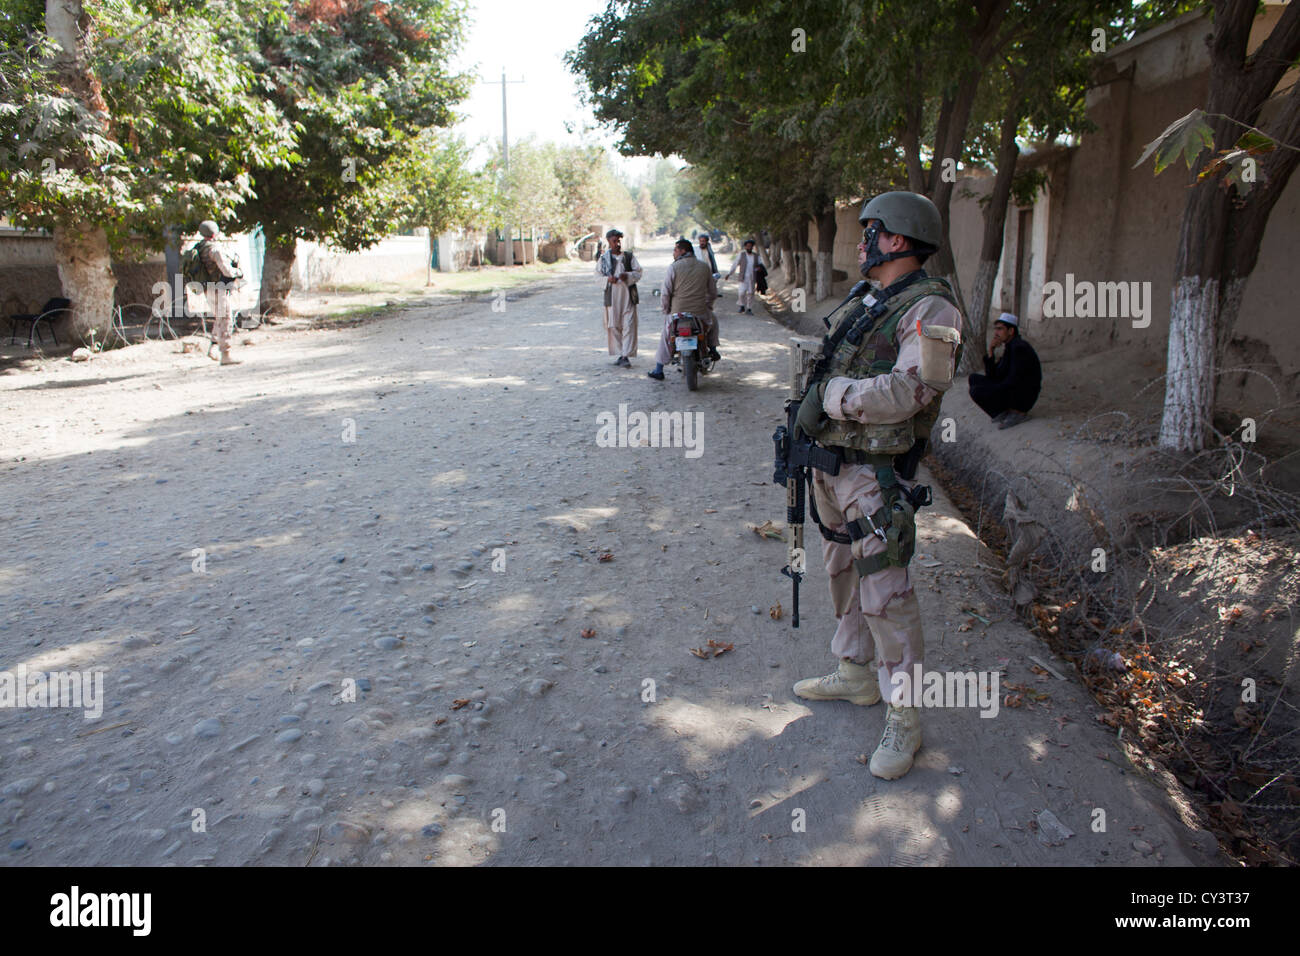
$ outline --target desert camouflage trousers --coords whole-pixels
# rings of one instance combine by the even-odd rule
[[[837,625],[830,649],[837,659],[847,658],[859,664],[874,662],[883,694],[888,695],[893,673],[913,674],[912,667],[923,663],[924,647],[920,610],[907,567],[890,567],[860,578],[852,560],[886,551],[886,546],[877,536],[871,534],[849,545],[823,539],[823,553]],[[885,504],[872,466],[844,464],[836,477],[813,471],[813,494],[820,519],[831,531],[845,532],[847,522],[873,513]]]

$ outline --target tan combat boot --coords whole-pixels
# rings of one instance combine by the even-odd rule
[[[810,678],[797,682],[793,688],[795,695],[812,700],[845,700],[858,705],[867,706],[877,703],[881,697],[875,669],[871,664],[859,665],[842,658],[836,671],[819,678]]]
[[[877,777],[890,780],[897,779],[906,774],[912,766],[914,754],[921,748],[922,738],[918,709],[914,707],[899,707],[889,704],[885,726],[880,744],[871,757],[869,765],[870,772]]]

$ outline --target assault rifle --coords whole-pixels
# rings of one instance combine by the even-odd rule
[[[796,426],[801,403],[826,375],[835,352],[842,341],[857,342],[877,318],[888,298],[925,274],[919,271],[908,276],[884,291],[869,305],[861,301],[833,332],[824,337],[819,357],[809,370],[797,340],[791,342],[790,391],[785,406],[786,424],[779,426],[773,434],[775,450],[774,483],[785,485],[787,490],[787,523],[791,530],[789,563],[781,572],[792,580],[792,626],[799,628],[799,589],[806,567],[803,533],[806,507],[810,505],[814,519],[824,535],[842,543],[851,543],[848,536],[832,532],[822,526],[814,501],[807,498],[806,487],[811,481],[811,468],[833,476],[839,473],[842,458],[834,452],[819,446]],[[894,458],[894,469],[898,477],[912,481],[927,447],[926,438],[917,438],[908,452]],[[918,485],[911,489],[900,487],[899,491],[916,510],[932,503],[931,488]],[[864,281],[856,284],[843,302],[823,320],[831,328],[830,317],[850,302],[857,301],[869,284]]]
[[[807,501],[806,488],[811,479],[810,469],[817,469],[832,475],[838,474],[841,460],[834,452],[816,445],[812,439],[795,426],[801,404],[810,386],[815,385],[824,375],[838,342],[833,336],[827,336],[823,343],[822,354],[810,373],[806,374],[803,353],[795,343],[791,343],[790,391],[785,405],[786,423],[777,427],[773,435],[775,450],[774,483],[786,485],[787,494],[787,524],[791,530],[789,562],[781,572],[792,580],[792,626],[799,628],[799,587],[806,569],[806,556],[803,540],[803,529]],[[855,285],[844,301],[822,321],[831,328],[830,317],[862,293],[869,284],[864,281]]]
[[[799,587],[806,569],[806,557],[803,540],[803,525],[805,521],[806,485],[811,479],[810,468],[816,468],[832,475],[839,474],[840,458],[832,452],[817,446],[795,426],[800,400],[792,399],[786,402],[787,423],[778,427],[772,436],[775,445],[774,482],[785,485],[787,490],[787,506],[786,521],[791,530],[789,562],[781,572],[792,579],[792,626],[799,628]]]

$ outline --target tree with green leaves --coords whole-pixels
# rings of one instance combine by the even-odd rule
[[[697,207],[700,201],[699,186],[697,182],[699,168],[684,166],[665,158],[659,158],[648,170],[643,185],[649,192],[650,199],[658,213],[658,219],[654,227],[656,231],[681,235],[703,219]]]
[[[238,209],[234,224],[247,230],[260,225],[267,239],[259,308],[272,314],[282,312],[290,292],[297,239],[316,240],[350,252],[373,245],[391,230],[384,188],[385,164],[425,129],[451,127],[454,106],[467,95],[470,77],[450,71],[449,62],[462,40],[466,8],[463,0],[306,0],[269,0],[246,11],[246,20],[237,26],[252,38],[244,58],[261,77],[264,96],[294,126],[295,150],[289,168],[256,164],[249,169],[256,194]]]
[[[963,369],[976,370],[985,352],[988,320],[994,283],[1001,259],[1003,236],[1009,201],[1019,206],[1031,205],[1045,179],[1042,169],[1018,170],[1022,140],[1043,147],[1090,131],[1093,127],[1086,117],[1085,100],[1088,87],[1095,82],[1106,50],[1146,29],[1185,13],[1196,5],[1188,0],[1152,0],[1136,5],[1127,0],[1059,0],[1046,9],[1036,29],[1016,32],[981,86],[974,114],[967,160],[995,168],[991,193],[982,201],[984,227],[973,286],[966,299],[971,337],[963,357]]]
[[[636,216],[635,202],[615,174],[609,155],[603,147],[589,144],[550,147],[550,155],[560,187],[560,205],[565,214],[559,227],[552,230],[558,237],[575,239],[584,234],[591,225],[604,221],[628,221]]]
[[[1061,0],[1049,8],[1039,29],[1019,32],[999,54],[977,97],[967,159],[995,169],[991,191],[982,201],[983,232],[973,283],[966,300],[970,339],[964,351],[963,368],[969,372],[981,368],[986,349],[989,314],[996,276],[1001,263],[1004,231],[1009,202],[1015,197],[1017,206],[1031,204],[1044,175],[1038,170],[1017,177],[1022,138],[1045,146],[1090,128],[1085,116],[1085,95],[1097,57],[1105,50],[1105,43],[1090,42],[1094,28],[1106,30],[1128,5],[1126,0],[1116,0],[1107,6],[1092,0]]]
[[[657,227],[660,220],[659,211],[653,201],[648,187],[643,185],[638,192],[635,208],[636,219],[644,226],[647,233],[658,231]]]
[[[388,193],[389,220],[411,227],[421,227],[427,229],[431,266],[434,245],[438,237],[449,230],[475,227],[486,222],[490,185],[485,174],[471,168],[471,149],[462,138],[431,129],[422,132],[406,143],[402,152],[390,159],[377,180]]]
[[[562,182],[556,171],[555,150],[553,144],[536,142],[534,138],[527,138],[510,146],[508,171],[504,168],[503,157],[499,146],[484,168],[492,187],[487,208],[488,222],[511,238],[508,248],[513,249],[513,231],[517,229],[564,233],[570,216],[564,205]]]
[[[745,233],[769,229],[795,246],[805,282],[813,282],[806,241],[808,219],[816,216],[823,232],[819,293],[828,294],[836,198],[857,188],[865,163],[843,150],[841,132],[853,120],[837,90],[846,66],[836,53],[840,31],[834,23],[837,0],[812,0],[792,6],[771,0],[740,0],[719,9],[684,0],[631,3],[614,1],[590,23],[588,33],[566,61],[585,81],[587,98],[598,118],[619,128],[623,153],[680,154],[703,173],[701,195],[713,215]],[[822,44],[813,57],[791,39],[794,25]],[[652,189],[652,197],[663,215],[668,203]]]
[[[862,59],[862,69],[851,72],[852,91],[864,110],[864,128],[872,135],[888,130],[901,151],[909,190],[928,196],[937,206],[944,224],[944,242],[927,264],[927,270],[948,280],[961,299],[961,291],[948,235],[949,211],[959,165],[966,159],[970,126],[982,83],[1017,39],[1042,28],[1054,0],[872,0],[868,3],[843,0],[857,14],[846,20],[846,43],[862,44],[871,54]]]
[[[69,332],[85,340],[106,329],[111,319],[116,283],[111,260],[162,248],[168,224],[226,217],[253,193],[248,167],[280,168],[289,154],[292,133],[273,108],[263,101],[251,70],[219,38],[223,23],[240,18],[236,6],[221,2],[185,7],[154,0],[62,0],[42,5],[31,0],[0,0],[0,25],[5,43],[0,55],[0,208],[18,227],[51,231],[62,289],[73,304]]]
[[[679,209],[679,179],[677,165],[665,158],[660,158],[649,169],[645,185],[650,201],[658,212],[658,217],[651,227],[657,231],[673,231],[673,221]]]
[[[1192,452],[1204,449],[1211,431],[1217,382],[1216,369],[1222,364],[1270,216],[1300,159],[1300,83],[1279,92],[1278,85],[1300,56],[1300,3],[1289,3],[1254,52],[1248,52],[1251,33],[1261,9],[1256,0],[1214,0],[1213,31],[1209,37],[1210,77],[1205,106],[1174,122],[1142,153],[1138,165],[1153,156],[1157,175],[1181,157],[1189,169],[1189,185],[1180,228],[1170,321],[1164,409],[1159,438],[1161,447]],[[1196,165],[1207,149],[1212,160],[1199,170]]]

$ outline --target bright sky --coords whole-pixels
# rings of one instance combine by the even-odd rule
[[[565,68],[562,56],[584,36],[587,21],[605,8],[605,0],[473,0],[467,40],[455,67],[476,73],[480,80],[495,81],[477,83],[468,99],[458,109],[465,118],[457,130],[472,143],[484,137],[499,143],[502,135],[501,74],[504,67],[508,80],[525,80],[507,85],[509,138],[511,143],[530,136],[563,143],[596,142],[613,151],[615,136],[595,129],[595,119],[578,99],[579,79]],[[636,176],[650,161],[614,158],[619,169],[630,168]]]

